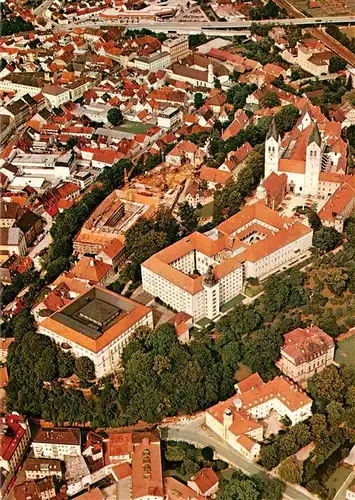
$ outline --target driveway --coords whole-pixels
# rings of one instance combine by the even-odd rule
[[[165,430],[167,440],[178,440],[188,442],[200,447],[210,446],[214,449],[216,456],[227,462],[233,467],[241,470],[248,475],[267,472],[257,464],[250,462],[241,455],[228,444],[216,435],[206,430],[201,429],[201,424],[203,421],[203,416],[181,425],[164,424],[160,427]],[[287,485],[284,495],[284,498],[288,500],[305,500],[316,499],[316,497],[306,490],[296,485]]]

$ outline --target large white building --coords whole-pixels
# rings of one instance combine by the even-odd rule
[[[146,70],[151,72],[155,72],[161,69],[168,67],[171,63],[171,58],[169,52],[160,52],[147,56],[143,56],[135,58],[132,64],[132,66],[142,70]]]
[[[153,315],[151,309],[134,301],[103,288],[95,286],[75,299],[69,304],[53,314],[38,325],[39,333],[47,335],[63,349],[70,352],[76,357],[86,356],[94,362],[96,377],[102,377],[111,373],[119,366],[123,349],[130,340],[135,329],[140,326],[153,327]]]
[[[277,212],[270,209],[261,200],[248,206],[210,231],[204,234],[196,232],[154,255],[142,264],[142,283],[145,291],[160,299],[174,309],[188,313],[197,321],[204,317],[214,319],[220,315],[221,306],[241,293],[246,279],[250,277],[264,277],[288,264],[292,264],[305,255],[312,245],[312,229],[292,219],[280,216]]]
[[[11,159],[11,163],[20,169],[21,174],[35,178],[44,178],[49,181],[55,179],[68,179],[73,172],[76,166],[76,155],[72,151],[61,155],[57,154],[45,154],[27,153],[17,154]]]
[[[260,446],[258,442],[263,440],[263,424],[261,420],[267,418],[271,411],[276,412],[278,419],[287,416],[293,425],[309,418],[312,414],[311,410],[312,400],[295,385],[283,377],[277,377],[265,384],[257,373],[237,384],[237,394],[225,401],[221,402],[205,411],[205,420],[208,427],[227,442],[240,453],[250,460],[256,460],[260,451]]]

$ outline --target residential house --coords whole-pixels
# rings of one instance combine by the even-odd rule
[[[96,259],[86,256],[82,256],[78,261],[71,270],[72,275],[81,280],[94,285],[107,285],[114,276],[115,272],[113,266],[110,265],[101,260]]]
[[[199,166],[203,161],[204,156],[204,152],[197,146],[191,142],[186,140],[181,140],[166,156],[166,162],[171,165],[180,166],[184,163],[187,162],[194,166]]]
[[[193,490],[204,497],[209,497],[217,492],[219,484],[219,479],[216,473],[210,468],[204,467],[191,478],[188,482],[188,486]]]
[[[30,246],[42,231],[43,229],[43,221],[41,217],[34,212],[30,210],[26,210],[20,218],[17,223],[17,227],[22,231],[25,236],[27,246]]]

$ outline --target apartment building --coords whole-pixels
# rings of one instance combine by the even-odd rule
[[[281,349],[281,358],[276,363],[277,367],[289,378],[298,383],[303,382],[333,362],[335,345],[333,339],[320,328],[314,326],[306,329],[298,328],[284,335],[284,343]]]
[[[25,474],[26,480],[34,480],[41,479],[52,476],[54,477],[61,478],[63,477],[63,470],[62,466],[61,461],[56,459],[38,458],[28,458],[25,463],[23,469]]]
[[[102,377],[114,372],[119,366],[123,349],[131,339],[132,334],[137,327],[142,326],[153,327],[153,315],[151,309],[108,290],[95,286],[82,294],[60,310],[44,320],[38,327],[39,333],[49,336],[53,341],[63,349],[68,350],[76,357],[87,356],[94,362],[96,377]]]
[[[9,203],[2,201],[0,203],[0,226],[1,228],[14,226],[20,218],[23,213],[23,209],[19,204],[11,202]]]
[[[281,418],[286,416],[291,420],[292,425],[305,420],[311,416],[312,400],[295,385],[283,377],[278,377],[264,384],[258,374],[254,374],[237,385],[237,394],[230,398],[206,410],[205,415],[206,425],[213,431],[249,460],[256,460],[260,452],[260,446],[258,442],[263,440],[263,421],[273,410]]]
[[[176,310],[185,312],[191,315],[195,322],[203,318],[214,319],[220,315],[221,306],[241,293],[246,279],[250,277],[260,278],[304,257],[312,245],[313,230],[300,223],[285,217],[265,206],[264,201],[260,200],[244,208],[238,213],[204,234],[196,232],[150,257],[141,267],[143,289],[152,295],[159,298]]]
[[[173,63],[180,60],[184,59],[190,55],[188,36],[184,35],[177,38],[169,39],[165,40],[162,45],[162,51],[170,53],[171,62]]]
[[[6,471],[6,475],[9,474],[10,476],[14,473],[21,462],[25,452],[29,444],[31,435],[30,432],[30,428],[27,419],[21,415],[13,414],[9,414],[0,418],[0,427],[1,431],[0,438],[0,467]]]
[[[7,227],[1,228],[0,235],[0,254],[7,257],[15,254],[20,257],[24,257],[26,255],[27,249],[26,241],[24,233],[19,228],[15,227]]]
[[[155,72],[159,70],[163,69],[167,67],[171,64],[171,60],[169,52],[162,52],[160,53],[155,53],[151,55],[138,57],[133,60],[132,65],[133,66],[141,70],[145,70],[151,72]]]
[[[43,458],[57,460],[64,460],[64,456],[77,456],[81,455],[81,435],[79,429],[67,428],[41,428],[37,433],[32,443],[33,454],[36,459]]]
[[[58,107],[67,102],[71,100],[70,90],[56,85],[45,85],[42,90],[43,97],[44,96],[52,107]]]

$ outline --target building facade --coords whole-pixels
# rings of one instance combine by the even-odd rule
[[[181,60],[189,56],[190,54],[189,44],[188,37],[184,35],[174,39],[169,39],[165,40],[162,46],[162,51],[170,53],[171,62],[173,63],[177,61]]]
[[[9,414],[1,418],[0,422],[1,426],[1,447],[0,464],[1,468],[5,470],[10,476],[14,473],[21,462],[25,452],[27,449],[31,438],[29,423],[23,416],[15,414]]]
[[[311,416],[312,400],[289,381],[282,377],[278,377],[264,384],[258,374],[254,374],[237,385],[237,394],[225,401],[221,402],[205,411],[205,422],[208,427],[249,460],[255,461],[259,457],[260,446],[258,442],[263,440],[263,424],[259,421],[268,417],[271,411],[275,412],[280,419],[286,416],[291,420],[292,425],[305,420]]]
[[[323,369],[326,365],[332,364],[334,357],[334,350],[335,348],[333,339],[322,330],[314,326],[306,329],[298,328],[284,335],[284,343],[281,349],[281,358],[276,364],[279,369],[288,377],[297,383],[301,383]]]
[[[32,443],[33,454],[36,459],[43,458],[57,460],[64,460],[64,456],[77,456],[81,455],[81,439],[80,430],[71,428],[72,429],[60,428],[56,429],[52,428],[44,428],[39,430]]]
[[[39,333],[49,336],[53,341],[63,349],[69,351],[76,357],[86,356],[93,361],[96,376],[101,377],[111,374],[120,366],[122,351],[130,340],[135,329],[141,326],[153,327],[153,315],[151,309],[132,300],[114,293],[106,289],[94,286],[88,291],[82,294],[70,303],[44,320],[38,327]]]
[[[214,319],[221,314],[221,306],[241,293],[246,279],[250,277],[263,277],[276,270],[305,256],[312,245],[313,230],[300,223],[281,216],[276,212],[266,207],[262,200],[244,208],[240,212],[205,234],[196,232],[154,255],[141,265],[143,289],[161,300],[176,310],[185,312],[191,315],[195,322],[203,318]]]

